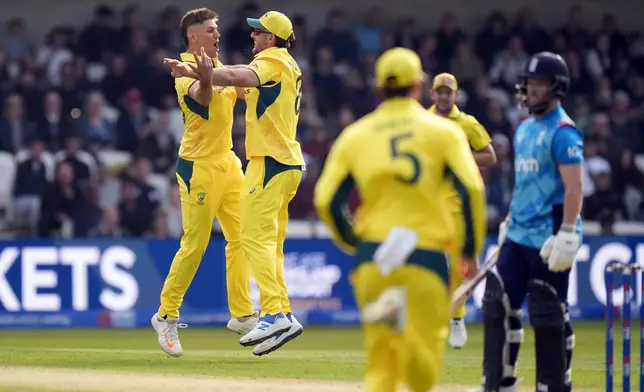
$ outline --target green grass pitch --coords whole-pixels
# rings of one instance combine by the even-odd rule
[[[251,350],[241,347],[237,342],[237,336],[224,329],[211,329],[191,328],[181,330],[180,334],[185,356],[179,359],[168,358],[158,347],[153,329],[41,330],[0,330],[0,385],[2,367],[63,368],[227,377],[316,380],[361,381],[365,363],[361,331],[356,328],[331,328],[307,327],[301,337],[271,355],[259,358],[252,355]],[[573,360],[573,379],[576,390],[604,391],[605,378],[604,365],[605,332],[602,322],[575,322],[576,345]],[[465,349],[455,350],[447,347],[439,385],[477,386],[481,379],[482,331],[480,324],[468,325],[469,340]],[[530,326],[525,326],[525,341],[520,351],[519,376],[523,387],[534,386],[534,339]],[[633,328],[631,391],[639,391],[639,329]],[[617,326],[615,332],[615,389],[621,390],[621,329]],[[30,389],[2,389],[8,386],[0,386],[1,391],[30,391]]]

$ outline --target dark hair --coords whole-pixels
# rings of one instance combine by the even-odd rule
[[[386,81],[385,85],[382,89],[382,93],[385,99],[400,97],[406,97],[410,95],[411,90],[412,86],[402,87],[388,87],[396,81],[396,76],[389,76]]]
[[[280,48],[290,48],[292,40],[290,38],[287,40],[285,40],[279,37],[275,36],[275,47]]]
[[[408,87],[396,88],[386,87],[382,89],[382,95],[383,93],[385,99],[395,98],[400,97],[408,97],[410,94],[412,87],[410,86]]]
[[[217,13],[207,8],[201,8],[188,11],[182,18],[180,24],[180,28],[182,41],[186,49],[188,48],[188,39],[187,32],[188,28],[194,25],[202,24],[206,21],[213,19],[217,20],[218,16]]]

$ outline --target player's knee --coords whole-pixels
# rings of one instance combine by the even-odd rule
[[[482,301],[482,310],[485,318],[498,319],[505,319],[505,318],[510,310],[509,298],[505,292],[502,279],[495,271],[489,271],[486,275],[486,284],[484,294]]]
[[[538,280],[530,282],[528,289],[528,309],[530,316],[530,323],[535,327],[556,327],[563,326],[566,320],[567,312],[565,308],[565,303],[561,302],[557,293],[554,287],[546,282]]]
[[[509,313],[508,318],[509,328],[507,336],[507,342],[513,344],[521,344],[524,339],[524,330],[522,326],[521,317],[522,313],[521,310],[513,310]]]

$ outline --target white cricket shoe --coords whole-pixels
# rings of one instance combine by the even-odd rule
[[[394,287],[386,289],[377,300],[367,305],[362,313],[362,318],[365,323],[376,323],[385,322],[389,323],[396,329],[400,331],[404,328],[406,315],[405,310],[406,295],[404,289],[399,287]]]
[[[231,318],[227,324],[227,329],[240,335],[244,335],[250,332],[256,325],[260,316],[256,312],[252,315],[243,317],[235,318]]]
[[[267,340],[274,336],[281,334],[289,330],[291,326],[291,323],[282,311],[275,315],[270,315],[268,314],[259,318],[259,321],[250,332],[241,337],[239,341],[242,346],[254,346]]]
[[[163,351],[169,355],[175,357],[180,357],[182,354],[182,347],[178,335],[178,328],[186,328],[188,325],[179,323],[177,318],[167,318],[165,319],[157,313],[151,318],[151,324],[156,331],[158,336],[158,341]]]
[[[270,338],[259,344],[253,349],[253,354],[259,356],[269,354],[277,350],[290,341],[301,335],[303,331],[303,327],[293,315],[290,313],[286,315],[291,322],[291,326],[288,331]]]
[[[464,320],[462,319],[452,319],[451,322],[450,332],[449,339],[449,343],[452,348],[459,349],[465,346],[467,339],[467,332]]]

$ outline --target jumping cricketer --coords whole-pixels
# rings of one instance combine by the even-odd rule
[[[472,116],[460,111],[456,104],[459,94],[457,79],[449,73],[443,73],[435,76],[431,88],[430,95],[434,104],[430,107],[429,111],[451,120],[458,124],[464,133],[473,152],[475,161],[479,167],[490,167],[496,163],[496,156],[489,135],[483,126]],[[448,341],[453,348],[462,348],[467,342],[467,333],[464,320],[466,313],[465,305],[452,314],[450,333]],[[457,288],[464,282],[457,272],[457,263],[452,262],[451,286],[452,290]],[[461,214],[461,208],[457,194],[453,194],[450,199],[452,200],[452,214]],[[461,244],[455,243],[449,253],[450,260],[459,260]],[[456,216],[454,220],[457,224],[456,231],[460,233],[464,228],[459,223],[463,220]],[[456,234],[455,238],[462,238],[462,234]]]
[[[296,130],[300,109],[302,93],[302,75],[299,67],[288,51],[294,36],[292,24],[288,17],[280,12],[270,11],[258,19],[249,18],[247,22],[254,29],[251,36],[254,42],[254,58],[250,65],[218,68],[212,72],[212,83],[216,86],[236,86],[245,88],[246,112],[246,151],[249,162],[242,194],[241,211],[241,234],[242,246],[251,268],[251,272],[260,290],[261,317],[254,329],[239,339],[242,346],[255,346],[253,353],[257,355],[268,354],[301,334],[303,330],[302,325],[292,315],[285,282],[283,267],[284,259],[283,248],[288,222],[288,205],[296,193],[305,167],[300,145],[296,140]],[[195,74],[196,66],[169,60],[174,74]]]
[[[226,265],[228,300],[232,317],[229,327],[237,327],[239,333],[246,333],[254,327],[258,317],[254,312],[250,296],[250,269],[242,251],[240,221],[240,203],[244,180],[241,163],[232,150],[233,108],[238,95],[235,89],[228,87],[212,87],[212,69],[223,65],[217,60],[219,37],[216,12],[202,8],[190,11],[182,18],[180,28],[187,52],[180,55],[183,61],[193,64],[201,77],[199,81],[185,77],[175,79],[175,86],[185,126],[176,167],[176,175],[180,188],[181,197],[183,234],[179,251],[175,256],[162,290],[160,307],[151,322],[158,334],[158,339],[162,349],[169,355],[177,357],[183,354],[178,335],[179,308],[202,259],[211,235],[213,220],[217,217],[227,242],[226,251]]]
[[[401,382],[414,392],[429,391],[435,383],[441,367],[450,314],[449,268],[446,252],[452,241],[454,218],[447,205],[448,193],[454,191],[460,196],[463,207],[463,242],[460,273],[469,278],[477,272],[475,257],[483,247],[486,228],[484,185],[464,134],[455,123],[427,112],[418,101],[422,94],[424,76],[419,56],[409,49],[395,48],[384,53],[376,62],[376,83],[385,99],[376,110],[346,128],[333,145],[315,190],[314,202],[321,218],[330,229],[337,244],[347,252],[355,254],[357,266],[351,277],[356,299],[361,311],[367,351],[366,385],[369,392],[393,392]],[[347,200],[352,189],[357,189],[361,201],[353,224],[348,213]]]
[[[483,302],[484,330],[484,391],[518,392],[516,363],[524,334],[521,318],[521,309],[527,295],[529,319],[534,331],[536,362],[536,391],[572,391],[571,362],[574,339],[567,302],[569,275],[582,240],[582,221],[580,215],[583,199],[582,186],[583,136],[560,104],[570,86],[570,77],[567,65],[561,56],[550,52],[542,52],[533,56],[522,71],[519,89],[521,99],[531,112],[531,116],[518,126],[514,138],[514,153],[515,181],[509,216],[499,229],[500,252],[495,271],[487,272]]]

